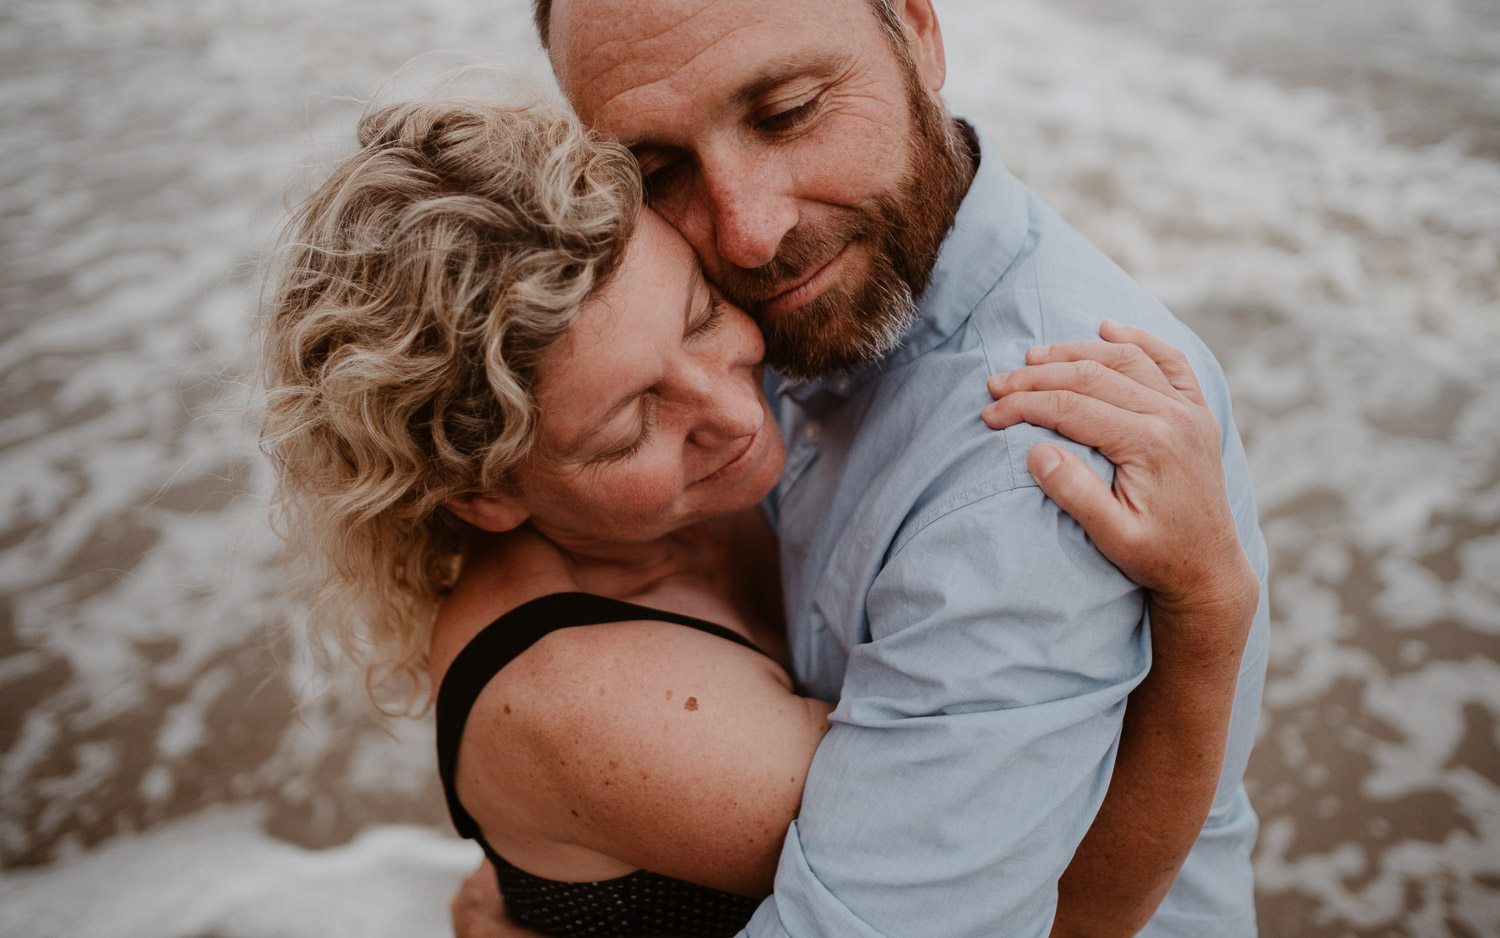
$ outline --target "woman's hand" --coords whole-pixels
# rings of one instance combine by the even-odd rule
[[[1022,422],[1050,428],[1097,450],[1117,466],[1112,487],[1076,455],[1054,444],[1037,444],[1028,455],[1028,465],[1042,490],[1084,527],[1100,551],[1136,582],[1149,590],[1157,607],[1187,612],[1200,609],[1255,607],[1259,580],[1240,546],[1226,491],[1220,447],[1220,430],[1183,352],[1143,330],[1105,320],[1099,331],[1104,341],[1067,342],[1030,350],[1026,366],[991,378],[987,386],[996,400],[981,416],[991,428],[1002,429]]]
[[[1152,670],[1129,697],[1115,769],[1101,808],[1060,881],[1052,938],[1122,938],[1135,934],[1152,917],[1200,833],[1217,789],[1243,648],[1259,602],[1259,579],[1240,546],[1225,487],[1218,427],[1183,353],[1144,331],[1106,322],[1101,327],[1102,342],[1072,342],[1030,351],[1024,368],[991,378],[988,386],[997,400],[982,415],[989,426],[1000,429],[1022,422],[1048,427],[1100,451],[1117,466],[1112,487],[1075,455],[1053,444],[1037,444],[1027,462],[1043,491],[1083,525],[1103,554],[1147,591],[1153,654]]]

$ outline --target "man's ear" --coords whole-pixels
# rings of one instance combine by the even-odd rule
[[[456,516],[477,528],[494,533],[500,533],[516,529],[529,518],[529,512],[517,497],[505,495],[466,494],[450,497],[443,502],[444,506]]]
[[[946,62],[940,26],[931,0],[895,0],[894,5],[906,30],[909,47],[925,88],[934,93],[940,91],[946,80]]]

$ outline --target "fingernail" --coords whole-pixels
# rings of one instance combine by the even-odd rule
[[[1119,325],[1114,319],[1106,319],[1101,322],[1100,328],[1101,332],[1106,328],[1111,328]]]
[[[1034,474],[1038,479],[1043,479],[1050,475],[1062,462],[1062,456],[1059,450],[1054,446],[1045,444],[1037,446],[1034,450]]]
[[[1036,359],[1046,358],[1050,353],[1050,345],[1043,345],[1031,348],[1028,352],[1028,357]]]

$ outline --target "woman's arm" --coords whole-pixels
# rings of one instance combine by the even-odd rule
[[[1243,647],[1259,601],[1259,580],[1239,544],[1224,485],[1218,428],[1183,353],[1144,331],[1105,322],[1101,342],[1060,344],[1028,355],[1028,366],[990,380],[996,403],[985,409],[984,420],[995,429],[1023,422],[1049,427],[1099,450],[1117,466],[1113,487],[1063,448],[1042,444],[1031,451],[1029,465],[1043,491],[1082,523],[1100,550],[1148,591],[1153,653],[1152,671],[1129,697],[1115,772],[1101,809],[1061,880],[1053,936],[1133,936],[1154,913],[1200,833],[1218,785]]]

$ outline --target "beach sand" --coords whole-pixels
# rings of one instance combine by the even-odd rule
[[[360,99],[414,54],[445,47],[539,71],[522,2],[271,1],[250,5],[219,0],[12,0],[0,15],[0,533],[0,933],[33,937],[441,934],[447,893],[478,852],[448,834],[425,720],[377,724],[351,684],[324,689],[293,639],[263,498],[269,479],[255,448],[245,367],[259,262],[291,185],[344,145]],[[1273,644],[1265,706],[1247,784],[1263,823],[1255,860],[1263,934],[1297,938],[1500,935],[1500,188],[1493,118],[1500,113],[1500,23],[1484,3],[1381,0],[1356,30],[1339,31],[1343,0],[1249,8],[1244,2],[938,1],[948,43],[952,108],[982,125],[1007,165],[1200,332],[1228,373],[1272,558]]]

